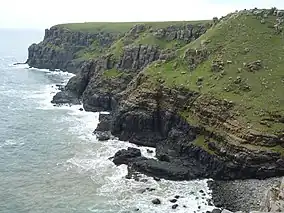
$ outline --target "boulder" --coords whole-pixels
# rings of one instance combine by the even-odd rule
[[[111,137],[111,135],[110,131],[95,131],[95,134],[98,140],[101,141],[106,141],[110,139]]]
[[[181,166],[181,165],[169,163],[169,162],[158,161],[153,159],[142,159],[140,160],[135,161],[132,163],[132,167],[137,171],[150,176],[158,177],[173,180],[187,180],[192,179],[190,174],[189,173],[189,168]]]
[[[120,150],[116,153],[115,154],[113,159],[113,163],[116,165],[127,164],[136,160],[137,158],[142,156],[140,150],[136,148],[128,147],[127,150],[125,149]]]
[[[174,204],[172,207],[172,209],[176,209],[178,206],[178,204]]]
[[[153,200],[152,201],[153,204],[157,205],[161,204],[161,200],[157,198]]]
[[[80,101],[77,96],[73,93],[69,91],[60,91],[62,92],[58,92],[53,98],[51,102],[51,103],[60,104],[73,104],[75,105],[80,104]]]

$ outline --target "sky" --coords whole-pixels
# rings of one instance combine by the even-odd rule
[[[94,22],[145,21],[195,20],[211,19],[215,16],[219,17],[233,11],[246,8],[248,9],[256,7],[259,8],[270,8],[274,6],[284,10],[284,0],[138,0],[51,0],[0,0],[0,28],[29,28],[42,29],[49,28],[55,24],[75,22]]]

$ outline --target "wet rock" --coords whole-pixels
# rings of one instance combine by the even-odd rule
[[[56,84],[56,86],[59,90],[63,91],[65,87],[65,85],[60,84]]]
[[[148,188],[147,186],[146,190],[152,192],[150,191],[155,191],[157,189],[153,188]]]
[[[169,200],[171,203],[176,203],[177,201],[177,199],[173,199]]]
[[[161,181],[161,179],[157,177],[153,177],[154,180],[157,181]]]
[[[172,207],[172,209],[176,209],[178,206],[178,204],[174,204]]]
[[[60,91],[62,92],[58,92],[53,98],[51,102],[51,103],[60,104],[72,104],[76,105],[81,103],[80,102],[76,94],[73,93],[68,91]]]
[[[210,212],[213,213],[220,213],[223,212],[219,209],[214,209]]]
[[[111,114],[107,114],[101,113],[99,115],[99,123],[95,131],[110,131],[111,129],[111,121],[112,117]]]
[[[152,200],[152,203],[156,205],[162,204],[161,203],[160,199],[156,198],[157,199]]]
[[[111,135],[110,131],[95,131],[95,134],[98,140],[101,141],[106,141],[110,139],[111,137]]]
[[[113,160],[114,164],[119,165],[124,164],[128,164],[130,162],[134,161],[136,158],[141,157],[141,151],[139,149],[128,147],[127,150],[125,149],[120,150],[116,153],[115,154]]]
[[[134,161],[132,165],[135,170],[147,175],[152,176],[169,179],[172,180],[188,180],[189,178],[189,173],[188,168],[180,166],[180,165],[168,163],[168,162],[159,161],[152,159],[146,159],[144,160]]]
[[[147,149],[147,153],[151,154],[155,152],[154,151],[149,149]]]

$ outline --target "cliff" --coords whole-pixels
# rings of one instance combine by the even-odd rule
[[[31,47],[28,62],[31,66],[68,69],[69,64],[77,60],[74,51],[85,52],[89,56],[75,77],[71,78],[66,87],[53,98],[53,103],[77,103],[82,101],[85,109],[91,111],[110,111],[112,116],[109,131],[120,139],[141,145],[156,147],[157,160],[135,157],[125,161],[130,169],[154,176],[177,180],[202,178],[229,179],[264,178],[284,175],[284,96],[283,47],[283,12],[274,8],[270,10],[245,10],[229,14],[219,20],[215,17],[212,21],[185,22],[139,23],[99,24],[100,30],[98,34],[95,24],[75,24],[56,26],[54,31],[47,31],[44,41]],[[53,60],[60,51],[52,49],[49,45],[60,46],[68,42],[68,47],[64,48],[66,60]],[[108,33],[108,38],[98,45],[98,35],[104,33]],[[96,47],[94,51],[89,51],[94,42]],[[80,40],[81,36],[93,41],[89,43],[84,39]],[[72,40],[69,35],[79,35]],[[75,31],[81,27],[81,32]],[[100,52],[96,49],[99,45]],[[82,49],[76,49],[80,45]]]

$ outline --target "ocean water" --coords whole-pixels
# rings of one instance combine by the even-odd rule
[[[102,213],[135,212],[153,213],[180,212],[186,213],[195,212],[204,212],[213,208],[206,205],[205,199],[211,196],[205,180],[195,181],[184,181],[178,182],[163,180],[157,182],[146,176],[147,182],[140,182],[126,179],[127,170],[125,165],[117,167],[107,158],[112,156],[120,149],[135,145],[113,139],[105,142],[99,142],[92,133],[98,122],[98,114],[79,110],[80,106],[70,106],[55,107],[50,102],[57,89],[55,85],[65,83],[73,75],[58,71],[54,72],[30,68],[25,65],[14,66],[13,63],[26,61],[27,55],[27,48],[31,43],[40,41],[43,37],[43,32],[28,30],[0,30],[0,181],[0,213],[88,213],[93,212]],[[168,201],[176,195],[182,196],[177,202],[178,208],[174,210],[170,207],[174,204]],[[158,197],[162,201],[162,205],[152,205],[151,200]],[[154,154],[148,154],[145,147],[141,151],[148,157],[154,157]],[[154,188],[154,191],[141,193],[147,187]],[[200,189],[206,192],[205,198],[201,197]]]

